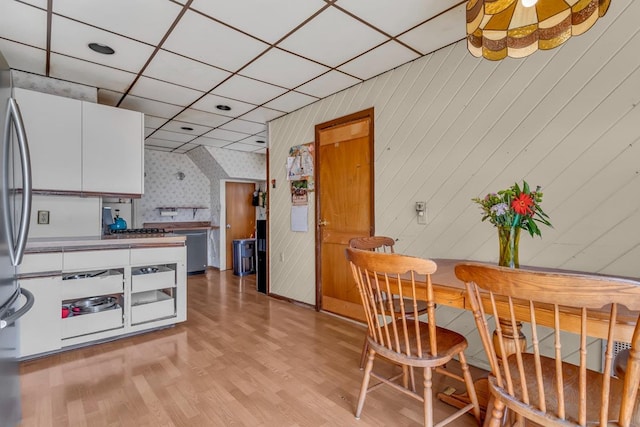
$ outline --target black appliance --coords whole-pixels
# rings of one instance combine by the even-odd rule
[[[256,229],[256,241],[257,263],[257,278],[256,282],[257,286],[257,291],[263,293],[267,293],[267,220],[257,220]]]

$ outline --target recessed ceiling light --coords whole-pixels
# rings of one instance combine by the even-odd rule
[[[114,49],[107,45],[96,43],[90,43],[89,42],[88,47],[94,51],[101,54],[110,55],[115,53]]]
[[[266,142],[263,140],[256,140],[256,143],[264,144]]]
[[[191,127],[186,126],[182,126],[181,129],[187,131],[192,131],[195,130]]]
[[[223,111],[230,111],[231,109],[231,107],[227,105],[219,104],[221,105],[217,105],[216,108]]]

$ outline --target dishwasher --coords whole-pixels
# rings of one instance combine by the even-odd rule
[[[207,235],[207,230],[174,230],[173,233],[177,235],[182,235],[186,236],[187,260],[187,274],[196,274],[203,273],[206,269],[208,261],[207,250],[208,252]]]

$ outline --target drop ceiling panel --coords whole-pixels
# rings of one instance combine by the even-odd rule
[[[270,50],[240,72],[240,74],[291,89],[315,77],[328,71],[329,68],[292,54],[286,52],[276,48]]]
[[[105,29],[151,44],[158,44],[182,9],[182,7],[169,1],[147,0],[117,0],[101,1],[55,0],[53,4],[53,12]]]
[[[144,130],[144,136],[145,138],[149,137],[152,133],[154,133],[156,129],[152,128],[145,127]]]
[[[216,147],[221,148],[229,145],[230,143],[229,141],[219,140],[211,138],[204,137],[200,137],[191,142],[194,144],[197,144],[212,147]]]
[[[46,51],[36,48],[19,44],[8,40],[0,39],[0,50],[11,68],[41,75],[45,74],[46,66]]]
[[[179,86],[154,79],[145,77],[141,77],[129,92],[134,95],[182,106],[186,106],[191,104],[197,99],[203,95],[203,92],[198,91]]]
[[[47,7],[47,0],[21,0],[25,3],[27,3],[43,9],[46,9]]]
[[[229,117],[237,117],[257,107],[255,105],[215,95],[207,94],[192,106],[193,108]],[[230,111],[225,111],[217,109],[217,105],[226,105],[232,108]]]
[[[261,154],[266,154],[267,151],[266,148],[261,148],[259,149],[254,151],[254,153]]]
[[[217,128],[209,132],[204,136],[215,139],[223,140],[231,142],[236,142],[241,140],[247,138],[248,134],[228,130],[219,128]]]
[[[436,1],[414,0],[403,0],[400,8],[397,2],[389,1],[353,0],[337,0],[336,5],[345,9],[384,31],[392,36],[395,36],[423,22],[427,19],[436,15],[447,9],[459,4],[461,0],[440,0]]]
[[[297,88],[296,91],[301,92],[321,98],[325,97],[332,94],[361,82],[362,81],[338,71],[330,71],[330,72],[321,76],[316,79]]]
[[[0,35],[5,38],[32,46],[46,49],[47,19],[46,11],[27,5],[12,1],[2,0],[2,10],[0,14]]]
[[[231,73],[173,53],[163,50],[159,50],[143,73],[147,76],[152,77],[168,82],[203,91],[208,91],[219,84],[225,79],[231,75]]]
[[[164,48],[210,64],[215,64],[219,67],[231,71],[235,71],[251,59],[266,49],[268,45],[214,21],[196,12],[188,11],[182,18],[163,46]]]
[[[464,3],[459,6],[439,16],[428,22],[405,34],[398,38],[403,42],[408,44],[417,49],[423,54],[427,54],[448,45],[463,39],[466,37],[466,30],[464,25],[460,25],[460,22],[465,22],[466,16],[466,7]]]
[[[313,103],[318,99],[298,92],[290,91],[285,94],[266,104],[265,106],[282,111],[289,112],[293,111],[304,106]]]
[[[166,121],[166,119],[149,115],[145,115],[144,118],[144,126],[149,128],[153,128],[156,129],[162,126]]]
[[[237,99],[252,104],[259,105],[284,93],[286,89],[244,77],[236,75],[223,83],[211,93],[229,98]]]
[[[227,148],[226,146],[225,148],[232,149],[237,151],[252,152],[258,149],[260,149],[259,148],[253,145],[241,143],[242,142],[238,142],[230,144]]]
[[[183,133],[190,135],[193,137],[204,134],[212,129],[211,127],[203,126],[192,123],[181,122],[176,120],[173,120],[162,126],[162,129],[174,132]],[[194,130],[186,130],[181,128],[183,127],[188,127]]]
[[[266,147],[266,141],[263,137],[259,137],[254,135],[239,141],[240,143],[252,145],[259,148],[262,147]],[[262,141],[263,142],[258,142],[258,141]]]
[[[209,0],[195,0],[191,7],[225,22],[247,33],[252,34],[261,39],[270,43],[274,43],[327,4],[320,0],[293,1],[289,0],[254,0],[213,2]]]
[[[51,60],[50,76],[61,79],[68,80],[87,85],[118,92],[124,93],[133,81],[136,75],[122,70],[112,68],[66,56],[52,53]]]
[[[171,118],[180,112],[183,107],[148,99],[130,95],[128,95],[120,105],[121,107],[163,118]]]
[[[374,49],[361,56],[360,56],[340,67],[339,70],[364,80],[368,79],[415,59],[421,56],[394,41],[390,41]]]
[[[159,139],[177,142],[184,143],[194,140],[195,136],[183,133],[173,132],[161,129],[159,129],[151,136],[155,139]]]
[[[221,125],[225,123],[231,118],[191,108],[189,108],[178,115],[175,119],[180,121],[197,124],[210,127],[216,127]]]
[[[265,124],[259,123],[238,119],[236,119],[222,126],[223,129],[231,130],[244,133],[250,135],[258,133],[264,130],[266,126]]]
[[[52,35],[51,48],[53,52],[59,53],[131,72],[138,72],[153,52],[153,47],[142,43],[64,18],[54,15],[52,19]],[[116,51],[114,55],[106,55],[95,52],[86,46],[92,42],[108,45]]]
[[[259,107],[241,116],[242,119],[257,122],[265,123],[278,117],[282,116],[286,113],[268,108],[263,107]]]
[[[387,40],[385,36],[335,8],[328,8],[299,30],[283,41],[279,46],[285,49],[327,65],[335,67]]]

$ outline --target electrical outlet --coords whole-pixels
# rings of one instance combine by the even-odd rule
[[[284,252],[281,252],[280,255],[280,261],[283,262],[284,262],[285,258]]]
[[[44,210],[39,210],[37,213],[37,223],[40,224],[49,224],[49,213],[51,212]]]

